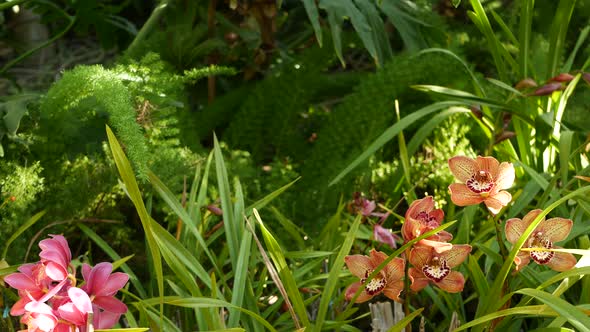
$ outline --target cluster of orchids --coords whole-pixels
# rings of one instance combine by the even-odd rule
[[[87,264],[83,264],[81,270],[84,281],[81,287],[76,287],[77,281],[75,274],[75,269],[71,262],[71,252],[66,239],[60,235],[49,235],[52,237],[39,242],[40,249],[40,262],[21,265],[17,272],[3,278],[6,283],[17,290],[20,298],[11,309],[10,314],[14,316],[21,316],[21,322],[27,326],[29,332],[90,332],[94,329],[105,329],[113,327],[127,310],[127,306],[113,296],[127,283],[129,278],[127,274],[119,272],[112,273],[112,263],[102,262],[93,267]]]
[[[398,257],[392,258],[377,274],[373,273],[389,256],[383,252],[372,249],[368,255],[350,255],[345,258],[345,262],[351,273],[360,279],[347,288],[346,295],[347,300],[362,303],[381,293],[393,300],[401,302],[400,295],[404,288],[404,278],[409,278],[411,291],[417,292],[432,284],[444,291],[451,293],[462,292],[466,280],[461,273],[453,270],[467,258],[472,248],[467,244],[450,244],[453,237],[449,232],[442,231],[414,243],[404,254],[411,267],[406,270],[406,259]],[[475,160],[461,155],[448,160],[450,171],[459,182],[449,185],[451,200],[457,206],[477,205],[483,203],[494,217],[513,200],[508,190],[516,179],[513,165],[508,162],[499,163],[495,158],[478,156]],[[514,260],[518,272],[532,260],[538,264],[547,266],[556,271],[565,271],[575,267],[576,258],[570,253],[551,251],[560,248],[553,244],[566,239],[572,228],[572,220],[563,218],[543,219],[528,238]],[[440,209],[435,209],[434,199],[430,195],[411,203],[405,215],[405,220],[401,229],[402,240],[407,243],[439,227],[444,219],[444,212]],[[507,241],[514,245],[522,236],[528,227],[542,211],[537,209],[529,212],[521,219],[513,218],[506,221],[504,230]],[[374,227],[374,238],[395,248],[393,235],[378,224]],[[374,214],[375,204],[371,200],[360,203],[358,211],[365,216],[383,216]]]

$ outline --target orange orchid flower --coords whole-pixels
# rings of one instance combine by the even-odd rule
[[[440,226],[444,216],[444,212],[440,209],[434,209],[434,201],[432,196],[427,196],[424,198],[413,201],[405,215],[405,220],[401,232],[405,242],[407,242],[423,234]],[[426,239],[419,241],[418,244],[432,246],[440,250],[449,250],[452,244],[444,243],[453,239],[453,235],[445,231],[442,231]]]
[[[573,224],[572,220],[563,218],[556,218],[546,219],[544,217],[525,242],[522,248],[530,248],[557,249],[562,248],[554,245],[554,242],[565,240],[571,231]],[[573,268],[577,261],[575,257],[570,253],[547,251],[520,251],[514,259],[517,272],[528,264],[532,258],[537,263],[541,265],[545,265],[554,270],[561,272]],[[543,210],[537,209],[529,212],[522,219],[514,218],[507,220],[505,227],[506,237],[509,242],[513,244],[517,242],[528,227],[532,222]]]
[[[404,286],[402,279],[404,275],[405,264],[405,260],[396,257],[392,260],[370,281],[366,282],[370,274],[389,256],[385,253],[371,249],[369,256],[359,255],[350,255],[345,257],[345,263],[352,274],[360,278],[361,280],[352,284],[346,291],[346,299],[350,301],[360,286],[366,285],[357,298],[355,302],[360,303],[364,302],[381,293],[393,300],[401,302],[399,296]]]
[[[409,269],[409,276],[412,282],[410,288],[416,292],[422,290],[431,282],[443,290],[452,293],[462,292],[464,286],[465,280],[462,274],[456,271],[452,271],[453,268],[461,264],[468,256],[471,251],[471,245],[452,245],[452,248],[441,253],[436,252],[435,248],[428,246],[417,246],[412,249],[409,256],[409,261],[414,266]]]
[[[448,161],[450,169],[453,174],[461,183],[455,183],[450,185],[451,199],[455,205],[462,206],[475,205],[484,202],[491,213],[495,215],[512,200],[511,194],[503,190],[512,186],[515,176],[514,168],[512,163],[506,162],[499,163],[495,158],[478,156],[475,160],[464,156],[457,156],[452,158]]]

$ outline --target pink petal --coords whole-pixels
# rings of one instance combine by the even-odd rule
[[[570,232],[573,226],[572,220],[563,218],[550,218],[552,219],[542,220],[535,230],[544,234],[544,236],[552,242],[558,242],[566,239]]]
[[[107,311],[120,314],[123,314],[127,312],[127,306],[121,301],[111,296],[100,296],[94,298],[93,303],[97,305],[101,308]]]
[[[444,258],[450,268],[456,267],[462,263],[468,256],[472,249],[470,245],[463,244],[461,245],[453,245],[452,249],[444,252],[439,255],[440,258]]]
[[[572,269],[576,265],[577,261],[575,257],[572,254],[563,252],[554,252],[554,256],[551,259],[546,265],[555,271],[561,272],[566,271]],[[554,247],[558,249],[562,247]]]
[[[119,320],[121,314],[118,314],[105,311],[98,311],[94,314],[93,321],[94,328],[99,329],[109,329],[113,327]]]
[[[70,299],[76,307],[79,310],[83,313],[92,313],[92,304],[90,299],[87,293],[81,289],[76,287],[70,287],[68,290],[68,295]]]
[[[475,161],[477,165],[478,170],[485,171],[492,175],[492,178],[495,179],[498,177],[499,169],[499,163],[496,158],[490,157],[484,157],[478,156]]]
[[[32,302],[28,302],[25,306],[25,310],[30,312],[42,314],[52,315],[53,312],[51,307],[44,303],[39,301],[30,301]]]
[[[37,284],[29,277],[22,273],[13,273],[4,277],[4,281],[13,288],[20,290],[30,290],[38,288]]]
[[[411,281],[411,285],[410,287],[412,291],[417,292],[421,290],[426,287],[430,283],[430,279],[429,279],[425,276],[424,275],[422,271],[413,267],[409,269],[409,276]]]
[[[498,174],[495,178],[496,188],[500,190],[509,188],[513,185],[515,178],[515,172],[513,164],[506,162],[502,162],[499,167]]]
[[[467,186],[463,184],[456,183],[449,185],[449,190],[451,194],[451,199],[454,204],[458,206],[463,206],[476,205],[481,203],[484,199],[480,195],[469,190]]]
[[[90,274],[88,279],[86,280],[88,284],[87,289],[88,293],[92,295],[96,294],[101,291],[102,288],[107,281],[109,276],[112,271],[112,264],[107,262],[103,262],[96,265],[92,270]]]
[[[20,299],[11,307],[10,314],[13,316],[20,316],[24,314],[25,312],[25,305],[31,301],[28,297],[24,297]]]
[[[376,241],[386,244],[391,248],[396,248],[397,246],[395,242],[395,240],[391,231],[377,224],[375,224],[373,230],[373,234]]]
[[[60,318],[68,321],[76,325],[86,325],[86,314],[79,311],[77,307],[71,302],[69,302],[60,306],[57,310]]]
[[[420,269],[432,259],[433,255],[433,248],[428,246],[414,246],[414,248],[410,251],[409,258],[410,263],[416,268]]]
[[[404,287],[404,283],[401,279],[394,282],[388,282],[386,287],[383,291],[383,294],[387,297],[395,301],[399,302],[403,301],[399,298],[399,296]]]
[[[371,261],[368,256],[360,255],[349,255],[345,257],[345,263],[352,274],[360,278],[364,278],[367,270],[372,270],[373,268]]]
[[[67,270],[64,270],[63,266],[54,262],[50,261],[50,262],[46,264],[45,271],[46,275],[50,278],[55,281],[59,281],[63,280],[68,277],[67,276],[68,274]]]
[[[455,271],[451,271],[449,275],[447,275],[444,279],[439,282],[434,283],[443,290],[450,293],[455,293],[460,292],[464,289],[465,280],[463,276],[460,272]]]
[[[129,279],[129,277],[126,273],[116,272],[109,276],[107,281],[99,291],[93,295],[100,296],[111,296],[116,294],[119,290],[125,286]]]
[[[505,226],[505,234],[508,241],[513,244],[517,242],[528,227],[530,223],[528,225],[524,220],[517,218],[512,218],[507,220]]]
[[[457,156],[448,160],[449,167],[452,174],[461,182],[465,182],[470,179],[473,174],[475,174],[478,169],[477,163],[473,159],[463,156]]]
[[[71,261],[71,253],[68,242],[67,241],[65,237],[61,235],[52,235],[50,234],[54,240],[58,242],[60,245],[65,254],[66,259],[69,261]]]
[[[484,202],[490,212],[495,215],[498,214],[503,207],[508,205],[512,199],[511,194],[505,191],[501,191],[490,197],[485,198]]]
[[[402,231],[401,229],[402,236],[406,242],[407,242],[415,238],[420,235],[421,231],[419,230],[422,228],[422,224],[417,220],[411,217],[406,217],[406,218],[402,226]]]

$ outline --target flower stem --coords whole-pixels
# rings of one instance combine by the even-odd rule
[[[410,312],[410,290],[409,267],[409,255],[410,249],[405,250],[405,256],[406,261],[405,268],[404,289],[405,293],[404,304],[403,302],[404,312],[406,317],[409,316]],[[411,332],[412,328],[411,329],[411,324],[407,324],[405,331],[407,332]]]
[[[497,240],[501,256],[502,256],[503,260],[507,259],[509,253],[508,252],[504,242],[502,238],[502,231],[500,225],[500,221],[495,219],[494,215],[490,215],[490,220],[494,225],[495,227],[496,239]]]

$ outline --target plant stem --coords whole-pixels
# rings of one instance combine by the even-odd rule
[[[490,221],[494,224],[495,228],[496,237],[498,244],[501,256],[502,256],[503,260],[507,259],[508,255],[509,254],[502,238],[502,235],[499,220],[495,220],[494,216],[490,214]]]

